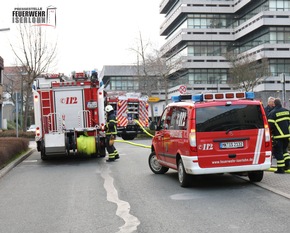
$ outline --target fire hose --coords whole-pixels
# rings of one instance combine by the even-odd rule
[[[147,148],[151,148],[151,146],[149,146],[142,144],[134,143],[130,141],[124,140],[115,140],[115,142],[119,142],[126,143],[136,146]],[[140,123],[138,120],[134,120],[140,127],[143,131],[145,133],[149,136],[151,137],[155,137],[147,131]]]

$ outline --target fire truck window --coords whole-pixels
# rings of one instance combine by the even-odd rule
[[[226,106],[216,106],[204,108],[196,108],[196,128],[197,132],[227,131],[228,130],[244,130],[262,128],[264,127],[261,110],[259,105],[234,105]]]

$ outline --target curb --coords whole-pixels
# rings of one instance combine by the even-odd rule
[[[2,178],[4,176],[11,170],[24,160],[32,154],[35,150],[36,149],[31,148],[30,149],[18,158],[13,161],[6,166],[0,170],[0,178]]]

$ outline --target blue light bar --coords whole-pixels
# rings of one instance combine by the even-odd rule
[[[255,96],[254,92],[245,92],[246,98],[247,99],[254,99],[255,97]]]
[[[193,95],[192,97],[192,101],[196,102],[203,101],[203,95],[201,94],[196,94],[198,95]]]
[[[181,97],[179,96],[172,96],[171,99],[173,102],[180,102],[181,101]]]

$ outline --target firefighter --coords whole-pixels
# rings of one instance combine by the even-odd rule
[[[282,107],[281,100],[277,98],[274,101],[275,108],[269,113],[268,118],[269,125],[272,133],[273,141],[273,153],[277,161],[277,171],[274,172],[277,173],[283,174],[285,170],[289,170],[290,155],[289,157],[288,146],[290,136],[289,127],[290,117],[290,113],[288,109]]]
[[[105,108],[106,113],[107,113],[106,132],[106,146],[109,157],[106,161],[109,162],[115,161],[115,159],[119,159],[120,157],[115,147],[114,146],[114,141],[116,137],[117,133],[117,122],[113,107],[111,105],[107,105]]]

